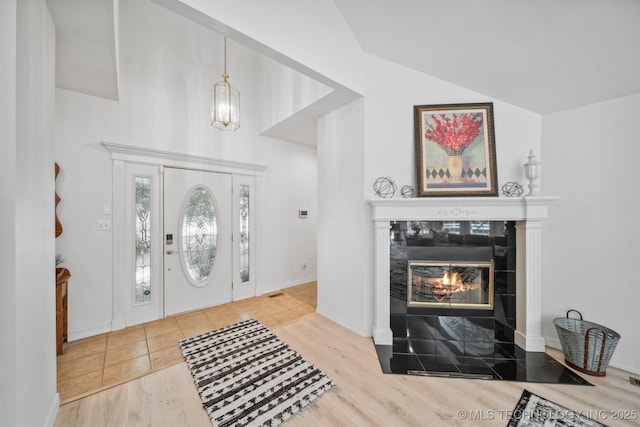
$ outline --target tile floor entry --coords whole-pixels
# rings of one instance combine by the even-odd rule
[[[316,283],[312,282],[277,292],[188,313],[174,316],[108,333],[71,342],[66,345],[64,354],[57,357],[57,381],[61,404],[67,403],[74,400],[182,362],[184,360],[178,346],[178,341],[252,317],[271,328],[283,325],[314,313],[317,296]]]

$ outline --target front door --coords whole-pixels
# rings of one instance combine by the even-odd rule
[[[166,167],[164,173],[164,315],[166,316],[230,302],[232,298],[232,180],[229,174],[180,169]]]

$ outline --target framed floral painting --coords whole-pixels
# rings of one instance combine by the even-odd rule
[[[498,196],[497,183],[496,160],[492,103],[471,103],[464,104],[426,105],[414,106],[414,118],[416,153],[418,196]]]

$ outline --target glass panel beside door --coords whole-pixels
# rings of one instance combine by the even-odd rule
[[[120,302],[125,327],[162,318],[161,299],[162,295],[161,258],[162,249],[161,238],[161,204],[160,167],[129,162],[124,168],[125,172],[123,178],[124,184],[122,226],[122,231],[114,229],[114,244],[120,249],[115,258],[122,261],[121,267],[114,274],[114,281],[122,286],[121,291],[115,295],[121,295]]]
[[[136,237],[135,246],[135,304],[151,303],[151,193],[151,178],[135,176],[135,233]]]

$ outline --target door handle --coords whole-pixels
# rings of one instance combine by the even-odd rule
[[[167,249],[166,254],[171,255],[173,252],[173,250],[168,250]]]

